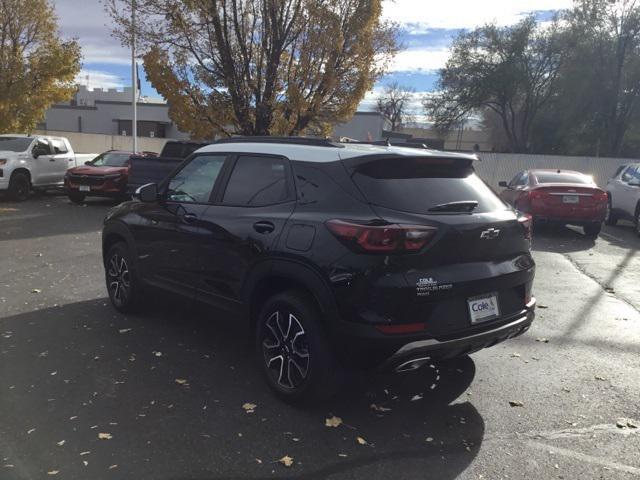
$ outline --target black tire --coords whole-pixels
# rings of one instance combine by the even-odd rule
[[[86,198],[86,194],[78,192],[68,192],[68,197],[70,201],[76,204],[82,204]]]
[[[20,202],[28,199],[31,188],[29,177],[25,173],[15,172],[11,177],[8,190],[9,196],[12,200]]]
[[[640,238],[640,207],[639,205],[636,209],[635,222],[635,229],[636,233]]]
[[[602,227],[602,223],[594,223],[596,224],[592,224],[583,226],[583,230],[585,235],[590,238],[597,238],[600,232]]]
[[[294,291],[287,291],[273,296],[267,300],[261,309],[257,320],[256,331],[256,354],[259,365],[269,386],[284,401],[292,403],[307,403],[327,399],[335,394],[342,378],[343,373],[333,353],[321,324],[321,316],[315,302],[305,294]]]
[[[607,208],[604,221],[606,225],[613,226],[617,224],[618,219],[612,209],[612,204],[610,196],[607,201]]]
[[[144,290],[137,274],[137,271],[128,247],[125,242],[120,242],[113,245],[109,250],[105,258],[105,279],[109,297],[113,306],[119,311],[125,313],[135,312],[140,310],[144,299]]]

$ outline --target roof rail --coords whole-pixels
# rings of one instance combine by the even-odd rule
[[[344,148],[344,145],[333,142],[328,139],[308,137],[288,136],[237,136],[217,140],[213,143],[219,144],[236,143],[274,143],[312,146],[316,146],[338,148]]]
[[[426,149],[433,150],[424,143],[407,143],[391,142],[387,140],[378,140],[376,141],[356,141],[344,142],[350,144],[361,144],[379,146],[387,146],[402,147],[411,148]]]

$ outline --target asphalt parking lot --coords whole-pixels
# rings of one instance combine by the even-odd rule
[[[138,479],[193,480],[245,478],[369,479],[548,479],[622,479],[640,477],[640,369],[640,241],[629,226],[607,227],[595,242],[585,239],[577,228],[546,229],[536,232],[534,256],[538,266],[535,287],[539,308],[533,328],[523,336],[448,365],[434,365],[406,376],[358,375],[348,390],[326,405],[296,409],[273,398],[254,367],[251,340],[243,326],[217,312],[181,301],[159,297],[145,314],[130,316],[118,315],[107,302],[100,256],[100,228],[110,202],[90,199],[86,206],[72,205],[64,196],[42,195],[20,204],[0,200],[0,479]],[[336,428],[325,425],[334,415],[343,421]],[[290,468],[277,461],[286,455],[294,459]]]

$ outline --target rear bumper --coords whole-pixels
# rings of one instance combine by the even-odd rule
[[[604,215],[599,214],[594,216],[582,217],[549,216],[532,214],[534,222],[539,223],[557,224],[582,226],[600,223],[604,221]]]
[[[484,348],[490,347],[503,341],[520,335],[528,330],[535,317],[535,299],[532,299],[522,310],[485,325],[473,325],[452,335],[438,336],[430,336],[426,333],[407,335],[382,334],[372,326],[350,324],[340,335],[342,342],[342,356],[345,362],[358,368],[373,369],[380,371],[406,371],[415,369],[432,360],[446,359],[469,354]]]
[[[398,372],[414,370],[431,360],[445,359],[469,354],[500,343],[505,340],[519,336],[528,330],[534,319],[535,299],[517,316],[504,324],[489,330],[453,339],[444,340],[430,339],[416,341],[406,344],[399,349],[386,361],[378,368],[382,371],[394,371]]]

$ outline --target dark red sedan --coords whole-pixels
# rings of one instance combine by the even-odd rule
[[[70,200],[75,203],[82,203],[87,196],[111,197],[120,200],[125,200],[127,196],[127,184],[130,159],[134,156],[157,156],[151,152],[144,152],[136,154],[129,152],[112,150],[104,153],[82,166],[69,169],[64,180],[65,189]]]
[[[598,187],[590,176],[575,171],[536,169],[519,172],[510,182],[499,182],[500,186],[505,188],[500,195],[502,199],[518,210],[530,214],[537,223],[546,222],[551,223],[582,226],[586,236],[595,237],[599,234],[606,211],[607,201],[606,192]]]

